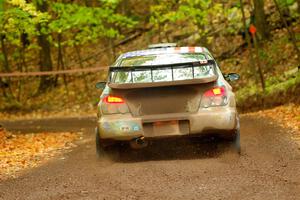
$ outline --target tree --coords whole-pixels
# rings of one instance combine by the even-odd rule
[[[150,23],[152,23],[157,30],[159,35],[160,41],[162,37],[162,32],[164,32],[170,27],[176,25],[180,31],[180,26],[186,26],[182,33],[189,34],[193,34],[197,33],[200,39],[201,45],[208,46],[208,36],[210,32],[213,32],[213,23],[220,16],[215,13],[220,13],[221,5],[220,3],[215,3],[211,0],[183,0],[179,3],[175,0],[162,0],[151,6],[151,12]],[[168,33],[165,33],[165,38],[169,39],[168,38]]]
[[[39,64],[40,62],[40,70],[43,71],[51,71],[53,70],[53,66],[51,56],[51,47],[50,43],[48,39],[48,35],[44,30],[46,25],[47,27],[47,23],[42,23],[42,22],[37,25],[37,27],[39,34],[37,38],[38,40],[38,44],[40,48],[39,55],[40,59]],[[42,92],[49,88],[53,86],[54,81],[54,77],[48,76],[42,76],[40,82],[39,88],[39,92]],[[36,4],[37,10],[44,13],[48,11],[48,5],[47,1],[43,0],[40,0],[35,2]]]
[[[284,16],[279,4],[277,1],[278,0],[273,0],[274,3],[276,8],[279,13],[281,20],[287,30],[292,43],[294,47],[297,54],[298,60],[300,64],[300,51],[297,44],[297,40],[294,32],[293,29],[290,28],[287,21]]]
[[[269,35],[269,28],[266,19],[266,17],[264,9],[264,0],[253,0],[254,4],[254,8],[255,24],[257,28],[260,39],[265,40],[263,39],[268,39]]]
[[[0,69],[2,71],[9,71],[9,66],[7,57],[7,53],[5,43],[5,35],[4,31],[2,31],[0,33],[0,48],[2,52],[0,52],[0,60],[3,67],[3,69]],[[3,30],[3,27],[1,25],[3,25],[4,6],[4,1],[2,0],[0,0],[0,28]],[[0,86],[2,90],[4,98],[5,97],[7,97],[6,90],[5,92],[4,86],[9,86],[1,78],[0,81]]]

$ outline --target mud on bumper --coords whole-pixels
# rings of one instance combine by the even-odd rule
[[[229,107],[216,107],[212,108],[202,109],[195,113],[180,113],[157,115],[153,115],[145,117],[134,117],[130,114],[122,114],[106,115],[99,118],[97,124],[99,132],[101,138],[105,139],[124,140],[129,140],[143,136],[148,138],[191,135],[202,134],[209,132],[213,132],[216,134],[224,134],[224,132],[236,129],[237,125],[237,112],[235,108]]]

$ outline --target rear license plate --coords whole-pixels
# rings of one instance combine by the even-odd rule
[[[180,132],[179,125],[178,121],[160,121],[158,122],[154,122],[153,125],[153,130],[155,133],[155,135],[169,135],[176,134]]]

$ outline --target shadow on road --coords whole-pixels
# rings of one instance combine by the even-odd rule
[[[126,163],[140,162],[160,160],[187,160],[198,159],[215,158],[227,153],[229,151],[233,149],[230,142],[222,140],[218,138],[209,136],[211,137],[179,138],[174,138],[155,140],[151,142],[149,146],[143,149],[135,150],[132,149],[127,145],[122,146],[117,156],[110,157],[109,159],[115,162]],[[56,118],[28,120],[6,121],[1,122],[6,129],[10,131],[16,131],[19,133],[33,133],[46,132],[81,131],[85,132],[85,137],[90,138],[93,145],[95,144],[94,137],[94,128],[96,124],[96,117],[75,117],[73,118]],[[87,153],[81,149],[80,151]]]
[[[186,160],[197,159],[214,158],[220,156],[228,151],[232,150],[232,146],[230,142],[221,140],[216,138],[186,138],[182,139],[175,138],[177,139],[165,139],[157,141],[153,141],[149,146],[143,149],[136,150],[132,149],[128,146],[122,146],[119,152],[118,158],[114,158],[113,161],[118,162],[128,163],[135,162],[141,162],[159,160]]]
[[[94,117],[75,117],[71,118],[70,117],[66,118],[46,118],[42,119],[22,120],[0,121],[0,124],[8,130],[13,132],[20,133],[29,133],[50,132],[57,132],[76,131],[74,132],[81,131],[82,129],[86,129],[88,128],[93,130],[96,125],[96,118]]]

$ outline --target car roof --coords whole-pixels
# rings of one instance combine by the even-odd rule
[[[163,48],[157,48],[142,50],[128,52],[121,55],[120,56],[117,60],[122,59],[129,58],[139,56],[143,56],[159,54],[163,54],[178,53],[205,53],[211,55],[207,48],[203,47],[167,47]]]

